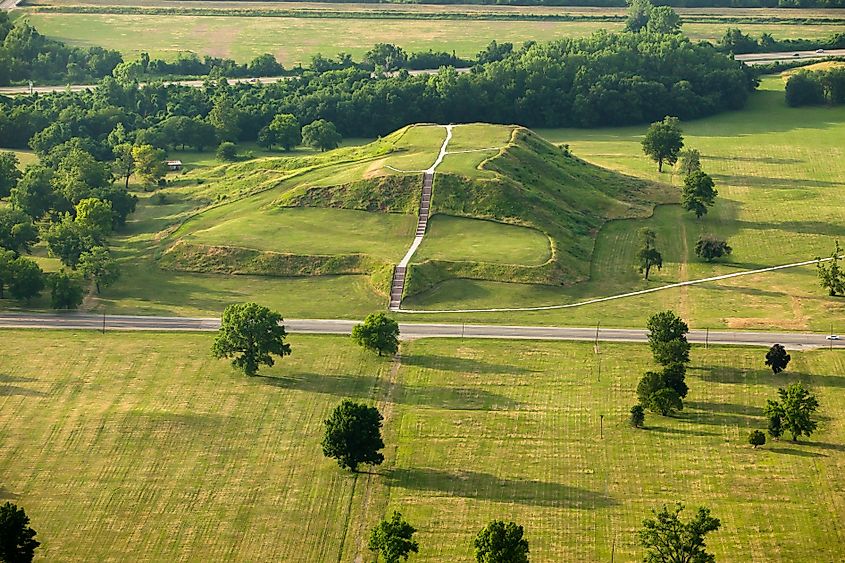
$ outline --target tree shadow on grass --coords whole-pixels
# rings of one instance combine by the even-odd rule
[[[698,410],[731,414],[740,415],[748,417],[764,417],[764,412],[763,408],[755,406],[730,403],[717,403],[702,401],[687,401],[685,404],[686,407]]]
[[[596,509],[618,505],[614,499],[602,493],[565,484],[539,481],[504,479],[491,474],[471,471],[457,471],[453,472],[427,468],[409,468],[407,469],[390,469],[385,472],[385,477],[390,486],[401,487],[414,490],[438,492],[444,495],[475,499],[518,503],[523,505],[565,508]]]
[[[39,381],[35,378],[20,376],[14,376],[0,373],[0,397],[5,396],[48,397],[48,394],[41,391],[15,385],[10,385],[10,383],[27,383]]]
[[[1,485],[0,486],[0,500],[15,500],[21,496],[10,491]]]
[[[645,430],[664,434],[671,434],[683,436],[716,436],[717,434],[708,431],[698,430],[693,430],[677,428],[650,426],[651,425],[644,427]]]
[[[492,363],[470,358],[463,358],[440,355],[417,355],[402,356],[402,363],[406,365],[463,373],[496,374],[521,374],[534,373],[537,371],[523,367],[512,365]]]
[[[729,384],[768,384],[774,387],[784,387],[795,381],[799,381],[810,387],[817,386],[845,388],[845,376],[821,374],[808,374],[800,372],[786,371],[776,375],[772,374],[771,370],[765,369],[744,369],[727,366],[704,366],[691,368],[690,373],[695,375],[706,381]]]
[[[519,408],[519,403],[508,397],[477,388],[430,386],[406,386],[397,382],[392,397],[396,403],[454,410],[510,410]],[[257,376],[265,384],[280,388],[316,393],[329,394],[344,398],[356,398],[367,399],[373,396],[373,391],[379,384],[379,379],[372,376],[342,376],[313,373],[297,373],[281,377]]]
[[[812,458],[827,457],[827,455],[816,452],[808,451],[799,449],[780,447],[769,447],[765,449],[777,454],[790,455],[800,457],[807,457]]]

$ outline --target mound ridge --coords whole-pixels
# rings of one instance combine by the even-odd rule
[[[219,167],[206,175],[202,191],[208,202],[165,237],[160,266],[167,269],[196,272],[296,276],[370,273],[373,286],[384,295],[389,289],[389,271],[411,243],[422,183],[421,170],[431,165],[443,140],[443,128],[429,125],[409,126],[367,145],[340,149],[313,156],[268,158]],[[599,228],[610,219],[650,216],[656,204],[672,201],[673,195],[666,187],[615,173],[585,162],[523,127],[478,124],[454,128],[462,133],[456,145],[463,150],[448,154],[435,176],[431,216],[444,215],[475,220],[532,228],[546,235],[550,246],[549,259],[542,265],[511,264],[497,255],[495,239],[481,253],[480,260],[426,259],[410,264],[404,295],[421,293],[450,278],[465,278],[555,285],[576,283],[588,277],[594,241]],[[423,245],[439,234],[430,227]],[[448,250],[450,241],[439,241]]]

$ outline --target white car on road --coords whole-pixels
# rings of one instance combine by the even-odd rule
[[[840,336],[836,335],[830,335],[825,338],[828,340],[840,340]]]

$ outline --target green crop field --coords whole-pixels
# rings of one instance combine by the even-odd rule
[[[549,305],[615,294],[674,282],[799,261],[830,254],[835,239],[845,237],[845,180],[845,108],[787,108],[783,100],[783,81],[767,77],[745,110],[683,124],[687,146],[701,150],[704,170],[714,175],[720,195],[710,213],[699,221],[676,206],[660,207],[650,220],[612,221],[599,233],[592,261],[590,282],[567,288],[461,280],[448,281],[426,293],[406,300],[406,307],[443,309]],[[459,315],[450,318],[480,321],[506,320],[511,322],[630,325],[642,324],[651,310],[673,306],[699,327],[774,328],[825,330],[841,327],[845,305],[841,299],[829,299],[817,285],[814,267],[803,268],[745,277],[557,312]],[[680,178],[669,173],[658,175],[654,164],[642,155],[640,144],[645,127],[590,130],[546,130],[539,133],[554,141],[569,144],[574,153],[590,162],[630,175],[679,185]],[[637,245],[636,231],[645,225],[655,229],[666,266],[647,283],[640,280],[634,268]],[[693,253],[695,242],[700,233],[713,233],[727,239],[734,251],[730,258],[714,264],[701,263]]]
[[[293,354],[255,378],[246,378],[209,355],[212,334],[181,334],[1,331],[5,346],[0,349],[0,498],[24,505],[40,540],[39,559],[69,561],[146,559],[158,561],[199,560],[351,561],[365,552],[366,533],[377,520],[395,508],[417,528],[420,551],[413,561],[469,561],[473,535],[491,518],[512,519],[525,526],[533,561],[577,561],[637,560],[642,554],[635,544],[635,532],[650,509],[680,500],[691,508],[707,505],[722,522],[722,529],[708,537],[707,545],[719,561],[802,562],[835,561],[845,548],[843,488],[845,484],[845,356],[835,351],[795,352],[787,373],[774,376],[764,368],[761,348],[694,348],[687,381],[691,389],[684,412],[672,419],[647,414],[646,429],[634,431],[625,422],[638,377],[651,363],[646,346],[603,343],[599,362],[591,343],[420,340],[403,344],[400,369],[340,337],[290,336]],[[319,443],[323,418],[344,397],[376,403],[385,417],[385,464],[355,477],[322,456]],[[762,408],[778,387],[798,379],[808,384],[821,402],[819,431],[809,440],[772,442],[755,451],[745,443],[749,430],[764,427]]]
[[[285,65],[308,64],[315,54],[333,57],[344,51],[358,59],[376,43],[394,43],[409,51],[438,50],[452,52],[463,57],[472,57],[492,40],[511,42],[518,45],[526,41],[546,41],[568,37],[586,36],[597,30],[621,30],[622,22],[585,21],[563,22],[556,21],[434,20],[380,19],[376,21],[350,18],[204,16],[197,15],[91,14],[38,12],[36,7],[26,13],[26,17],[41,33],[79,47],[96,45],[120,51],[130,59],[145,51],[155,58],[174,59],[179,52],[191,51],[198,54],[233,58],[243,63],[263,53],[271,53]],[[743,31],[757,36],[768,32],[779,38],[801,38],[828,37],[837,27],[826,24],[764,23],[741,23]],[[688,23],[683,29],[694,40],[717,40],[728,27],[736,27],[738,23]]]

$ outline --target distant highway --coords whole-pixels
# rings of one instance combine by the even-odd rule
[[[71,91],[77,92],[95,88],[97,84],[75,84],[73,85],[43,85],[33,86],[31,90],[29,86],[12,86],[0,87],[0,94],[9,96],[33,93],[47,93]],[[277,76],[275,77],[258,77],[228,78],[227,80],[230,84],[251,83],[270,84],[290,79],[290,76]],[[201,79],[193,79],[191,80],[184,80],[162,81],[164,85],[177,85],[195,87],[201,87],[205,81]],[[414,75],[436,74],[440,69],[429,69],[425,70],[413,70],[408,73]],[[457,73],[469,72],[470,68],[456,68]],[[142,88],[149,83],[143,82],[138,85]],[[19,0],[6,0],[10,2]]]
[[[609,342],[647,342],[647,331],[639,329],[628,329],[560,327],[513,326],[438,323],[400,323],[400,332],[403,338],[434,338],[438,337],[528,340],[604,341]],[[219,326],[219,318],[164,317],[160,316],[103,315],[69,313],[65,314],[44,314],[0,312],[0,328],[54,329],[148,331],[215,331]],[[777,342],[791,349],[832,348],[845,349],[845,340],[827,340],[826,335],[810,333],[754,332],[715,330],[711,331],[693,330],[688,337],[690,342],[734,345],[769,346]],[[358,321],[334,319],[286,319],[284,323],[288,333],[348,335]]]
[[[6,11],[10,11],[16,7],[20,0],[0,0],[0,10]]]
[[[736,55],[735,59],[741,61],[750,66],[770,63],[780,61],[784,62],[788,61],[814,59],[820,59],[828,57],[845,57],[845,49],[832,49],[819,53],[813,50],[809,51],[788,51],[765,53],[759,53]]]

